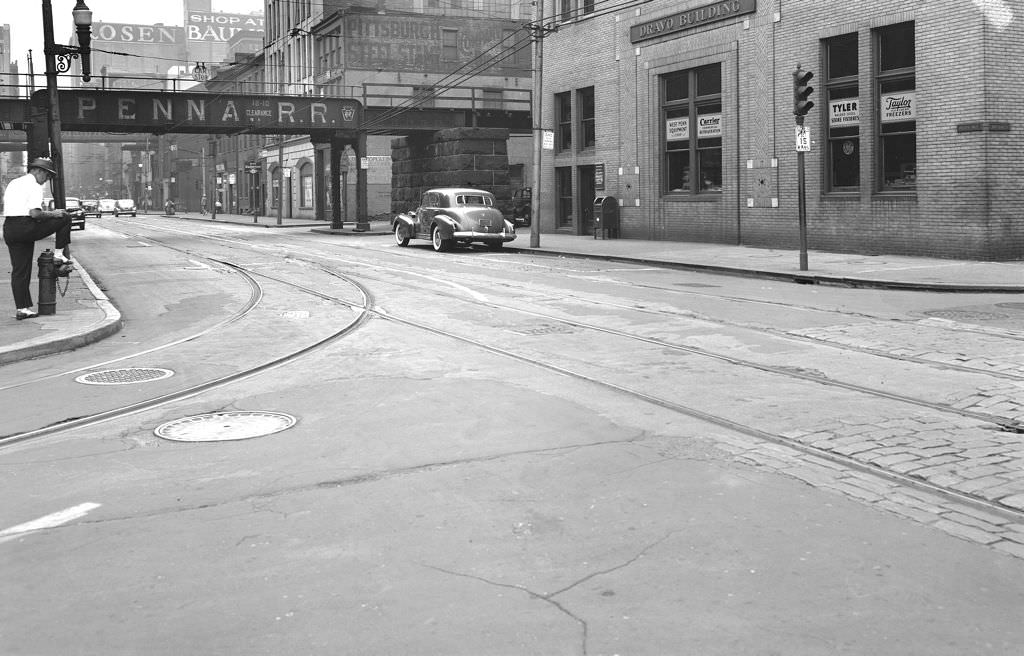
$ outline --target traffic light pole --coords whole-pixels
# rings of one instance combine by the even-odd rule
[[[807,238],[806,194],[805,173],[805,153],[810,150],[810,140],[804,125],[805,117],[815,104],[808,99],[815,89],[807,83],[814,77],[813,72],[803,70],[798,62],[796,69],[793,73],[793,84],[794,100],[793,113],[796,119],[797,135],[798,203],[798,217],[800,248],[799,261],[800,271],[808,271]]]
[[[799,262],[799,269],[802,271],[808,271],[806,199],[805,168],[805,152],[798,150],[797,155],[798,179],[798,216],[800,247]],[[803,116],[798,116],[797,121],[797,125],[803,125]]]

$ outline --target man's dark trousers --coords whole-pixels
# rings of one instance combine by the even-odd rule
[[[44,218],[34,219],[28,216],[6,217],[3,227],[3,237],[8,247],[12,267],[11,278],[11,287],[17,309],[33,307],[33,302],[30,287],[34,253],[34,242],[54,234],[57,251],[70,244],[71,217],[59,218]]]

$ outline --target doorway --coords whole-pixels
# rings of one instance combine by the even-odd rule
[[[577,174],[578,180],[578,194],[577,201],[581,218],[577,235],[594,234],[594,214],[593,207],[596,189],[596,167],[592,165],[578,166]]]

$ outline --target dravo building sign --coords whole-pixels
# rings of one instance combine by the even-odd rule
[[[746,14],[756,12],[757,6],[756,0],[726,0],[678,12],[636,25],[630,27],[630,41],[634,43],[704,26],[712,23],[729,19]]]

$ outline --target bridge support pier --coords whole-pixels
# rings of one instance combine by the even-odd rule
[[[370,224],[368,218],[368,170],[362,167],[362,159],[367,156],[367,133],[361,130],[357,135],[353,147],[356,157],[356,224],[355,231],[360,232],[370,231]]]

